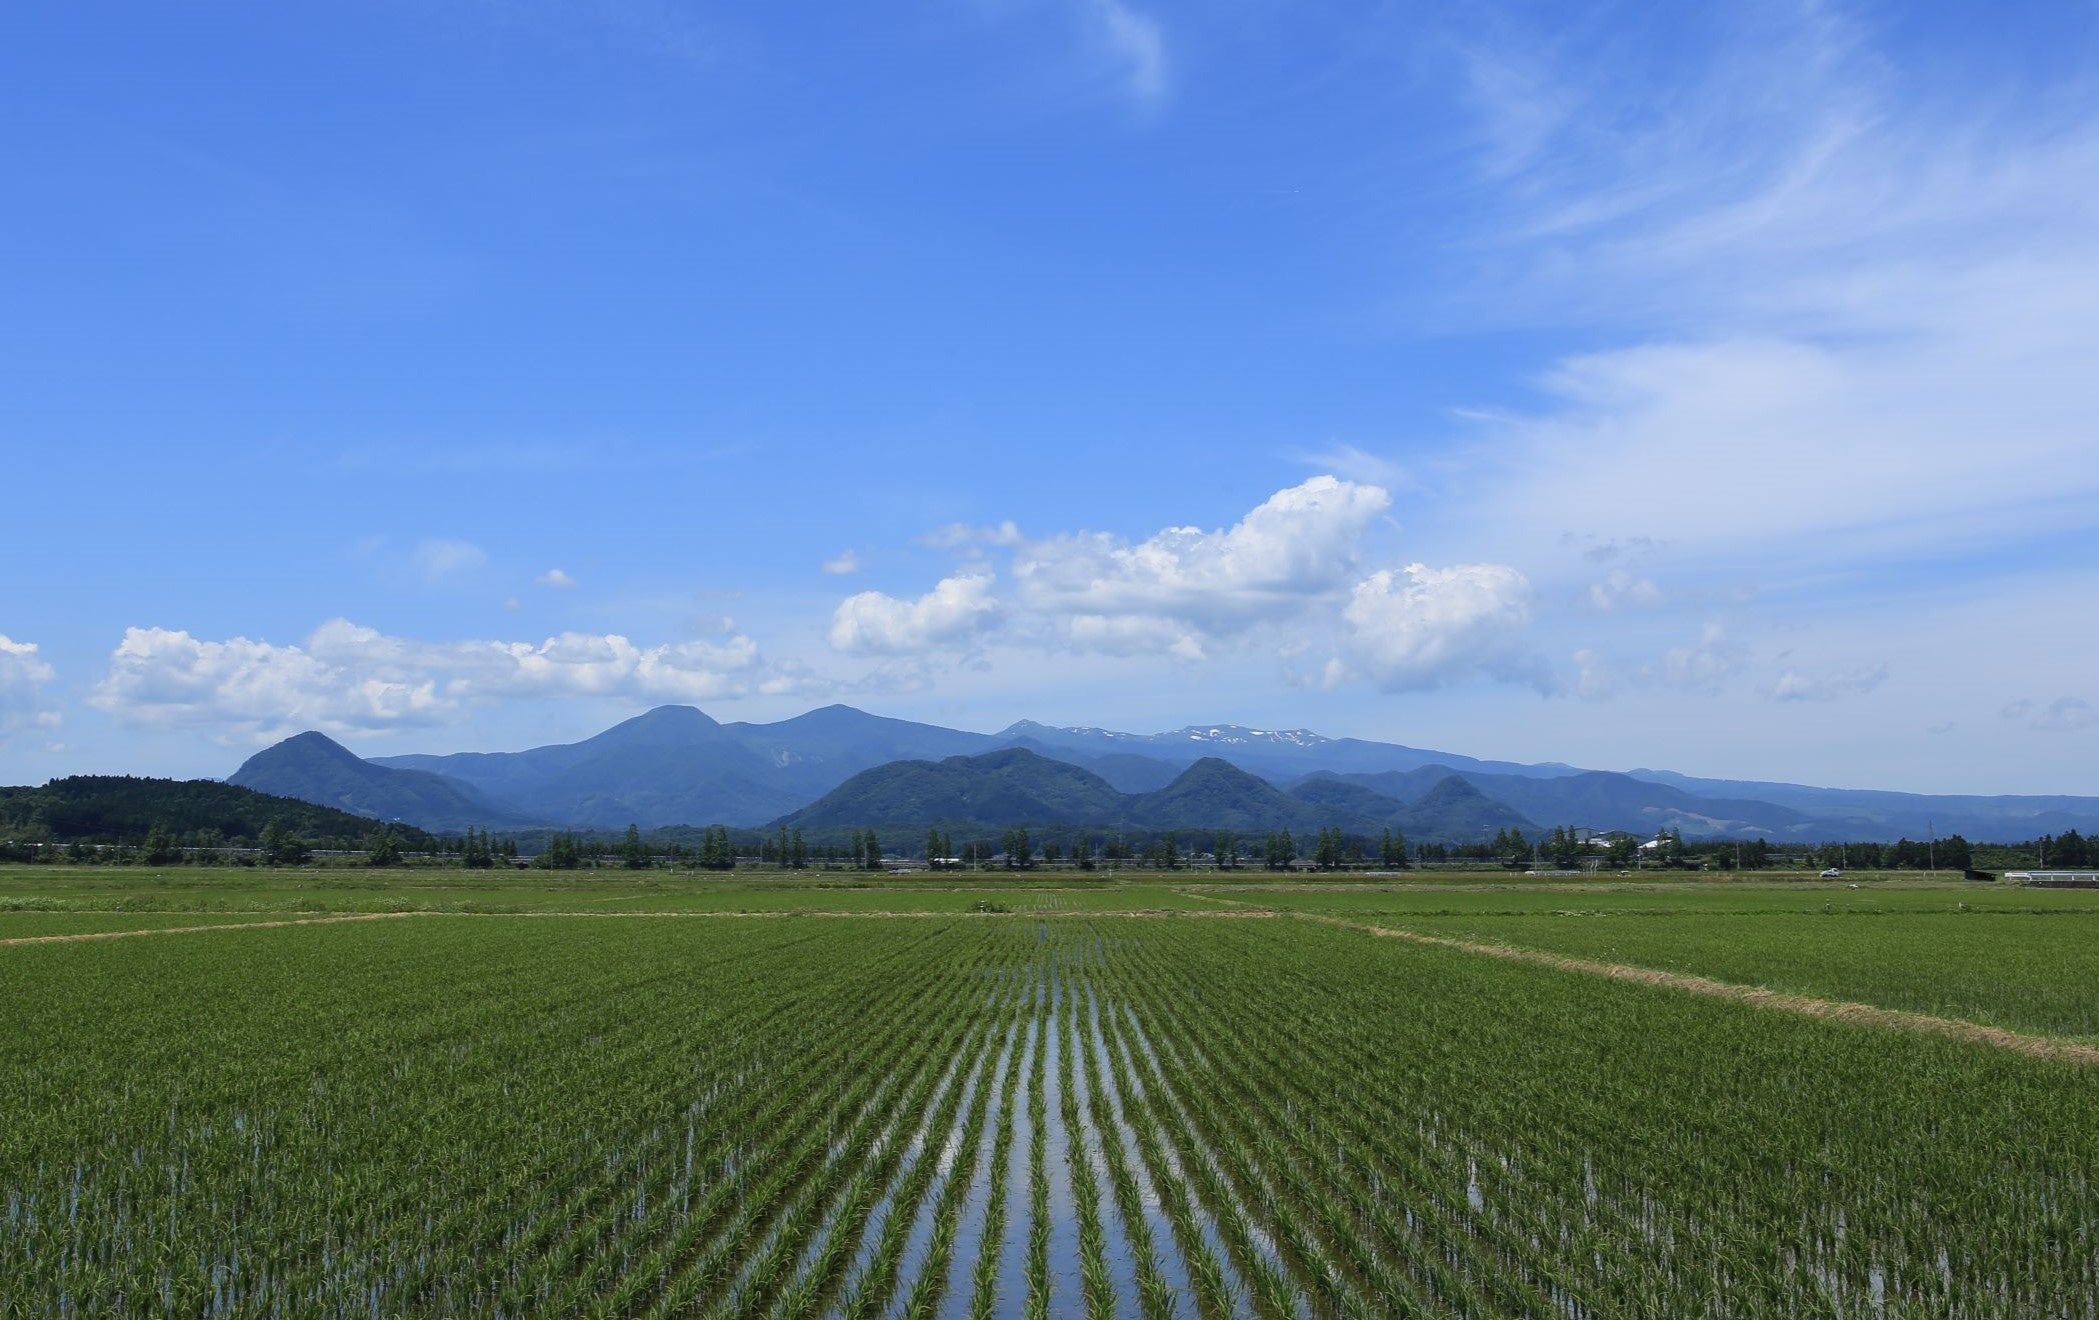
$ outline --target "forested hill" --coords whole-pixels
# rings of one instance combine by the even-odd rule
[[[231,784],[383,820],[411,821],[429,830],[456,831],[473,825],[511,827],[536,823],[534,818],[496,805],[470,786],[432,772],[384,767],[364,760],[320,732],[310,731],[282,741],[254,755],[229,778]]]
[[[806,830],[825,837],[869,825],[915,831],[929,827],[986,832],[1014,825],[1194,832],[1218,830],[1249,834],[1285,830],[1308,834],[1331,827],[1374,838],[1387,829],[1419,841],[1474,842],[1484,829],[1515,828],[1536,834],[1540,827],[1451,774],[1413,802],[1402,802],[1360,786],[1329,779],[1315,780],[1298,790],[1283,790],[1219,758],[1200,759],[1163,788],[1140,794],[1122,794],[1096,774],[1022,749],[1011,748],[973,757],[951,757],[939,762],[903,761],[862,772],[806,808],[778,819],[773,827]]]
[[[111,843],[140,840],[157,825],[183,842],[253,843],[273,820],[312,847],[363,847],[384,826],[382,822],[335,809],[210,780],[177,780],[122,776],[78,776],[53,780],[41,787],[0,787],[0,838],[23,841]],[[423,830],[398,824],[391,827],[404,846],[419,848],[431,840]]]

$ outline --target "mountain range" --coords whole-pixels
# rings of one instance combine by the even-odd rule
[[[1306,835],[1332,827],[1369,837],[1391,828],[1414,840],[1470,841],[1505,828],[1535,830],[1534,822],[1483,795],[1452,773],[1434,784],[1415,801],[1402,801],[1338,779],[1315,777],[1285,790],[1218,757],[1201,758],[1156,790],[1123,793],[1103,776],[1020,746],[969,757],[894,762],[857,774],[827,795],[776,823],[822,836],[864,826],[986,831],[1012,827],[1068,827],[1190,833],[1223,830],[1250,836],[1283,829]]]
[[[711,824],[829,828],[828,822],[997,825],[1058,821],[1102,827],[1261,830],[1284,827],[1394,825],[1416,839],[1476,840],[1482,830],[1564,825],[1644,834],[1675,828],[1688,837],[1749,837],[1810,841],[1963,835],[1973,840],[2012,840],[2099,827],[2099,798],[2064,796],[1952,796],[1696,778],[1659,770],[1597,771],[1559,763],[1523,764],[1304,731],[1210,724],[1149,735],[1021,721],[992,735],[893,719],[835,704],[775,723],[720,723],[692,706],[662,706],[579,742],[521,750],[361,758],[320,733],[303,733],[255,754],[230,777],[235,784],[365,815],[441,830],[546,826],[600,829]]]

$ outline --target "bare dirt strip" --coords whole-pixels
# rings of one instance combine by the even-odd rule
[[[536,910],[517,912],[459,912],[424,910],[342,914],[307,918],[165,927],[0,939],[0,948],[223,931],[258,930],[337,923],[414,918],[536,919],[543,918],[618,920],[622,919],[763,920],[810,918],[878,920],[982,918],[1016,919],[1137,918],[1166,919],[1271,919],[1282,915],[1272,910],[1222,911],[1155,909],[1010,911],[1006,912],[950,911],[808,910],[790,909],[746,911],[635,911],[627,912]]]
[[[1301,912],[1301,919],[1345,928],[1380,937],[1729,1000],[1801,1016],[1944,1037],[1968,1043],[2009,1050],[2032,1057],[2099,1067],[2099,1047],[1955,1019],[1773,990],[1687,974],[1581,959],[1534,949],[1473,942]]]
[[[708,919],[763,920],[807,918],[886,920],[967,919],[1044,920],[1080,920],[1096,918],[1171,919],[1272,919],[1284,915],[1276,910],[1217,911],[1194,909],[1051,909],[996,911],[960,910],[833,910],[811,909],[604,911],[534,910],[515,912],[464,912],[435,910],[396,914],[431,917],[511,918],[569,918],[599,920],[638,919]]]
[[[296,926],[391,919],[419,915],[413,912],[344,914],[307,918],[94,932],[0,939],[0,947],[93,941],[206,932],[280,928]]]

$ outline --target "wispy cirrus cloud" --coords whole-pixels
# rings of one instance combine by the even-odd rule
[[[2099,93],[2089,86],[2035,87],[1980,107],[1884,56],[1873,25],[1839,5],[1747,7],[1684,16],[1670,45],[1620,43],[1608,18],[1527,34],[1509,20],[1462,39],[1487,200],[1465,216],[1480,263],[1460,285],[1464,306],[1515,325],[1572,324],[1603,346],[1561,358],[1541,372],[1544,406],[1482,419],[1476,435],[1491,453],[1474,497],[1519,526],[1623,539],[1629,534],[1667,540],[1684,556],[1764,556],[1788,563],[1929,555],[1952,533],[2013,544],[2030,533],[2004,511],[2030,506],[2038,491],[2078,503],[2068,516],[2099,524],[2099,449],[2089,444],[2089,418],[2099,411],[2099,378],[2078,366],[2099,354]]]
[[[427,581],[436,582],[470,572],[487,565],[488,555],[482,548],[468,541],[453,539],[427,539],[416,545],[412,557],[418,569]]]
[[[1139,106],[1152,107],[1162,103],[1170,94],[1170,72],[1164,28],[1159,21],[1122,0],[1080,0],[1088,25],[1124,95]]]
[[[1332,474],[1353,482],[1380,487],[1388,491],[1414,489],[1418,484],[1410,468],[1393,458],[1371,452],[1353,444],[1337,443],[1320,447],[1301,447],[1286,449],[1282,454],[1286,459],[1303,464],[1319,472]]]
[[[1016,523],[1009,519],[991,525],[979,526],[963,523],[952,523],[918,537],[919,544],[939,550],[969,550],[988,547],[1009,548],[1020,544],[1024,538]]]
[[[2076,732],[2099,725],[2099,708],[2081,697],[2062,696],[2043,703],[2022,699],[2007,704],[2000,712],[2005,719],[2019,722],[2033,730],[2054,733]]]
[[[1768,696],[1777,701],[1829,702],[1848,697],[1865,695],[1880,687],[1888,678],[1889,668],[1884,662],[1825,673],[1804,672],[1790,667],[1782,671],[1768,690]]]

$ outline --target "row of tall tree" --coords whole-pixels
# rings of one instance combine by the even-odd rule
[[[1937,839],[1777,845],[1763,838],[1685,842],[1679,830],[1666,830],[1648,840],[1624,831],[1597,836],[1562,825],[1535,839],[1512,827],[1474,845],[1410,844],[1400,832],[1388,829],[1375,839],[1333,828],[1319,830],[1307,859],[1322,869],[1484,860],[1508,866],[1703,867],[1711,869],[1823,868],[1960,870],[1979,865],[2078,869],[2099,867],[2099,839],[2071,830],[2016,844],[1974,845],[1958,833]],[[1251,861],[1272,870],[1289,868],[1303,855],[1302,845],[1287,828],[1253,841],[1229,831],[1192,835],[1081,834],[1035,839],[1025,827],[1006,830],[1000,837],[958,840],[936,827],[925,836],[924,855],[932,864],[1024,870],[1065,863],[1086,871],[1107,864],[1177,869],[1207,860],[1224,869]],[[533,864],[553,870],[609,863],[636,870],[660,865],[726,871],[743,859],[787,869],[821,866],[879,870],[885,852],[874,829],[852,830],[843,846],[834,840],[813,845],[799,829],[783,826],[766,835],[715,825],[702,830],[696,843],[652,840],[632,825],[618,841],[561,830],[546,836]],[[139,843],[42,845],[13,860],[65,860],[82,863],[299,865],[310,860],[315,847],[280,819],[271,819],[250,846],[233,846],[212,831],[180,832],[157,820]],[[413,862],[483,869],[514,862],[521,854],[519,839],[476,829],[434,839],[417,833],[413,852],[400,830],[383,824],[365,840],[366,860],[375,867]]]

